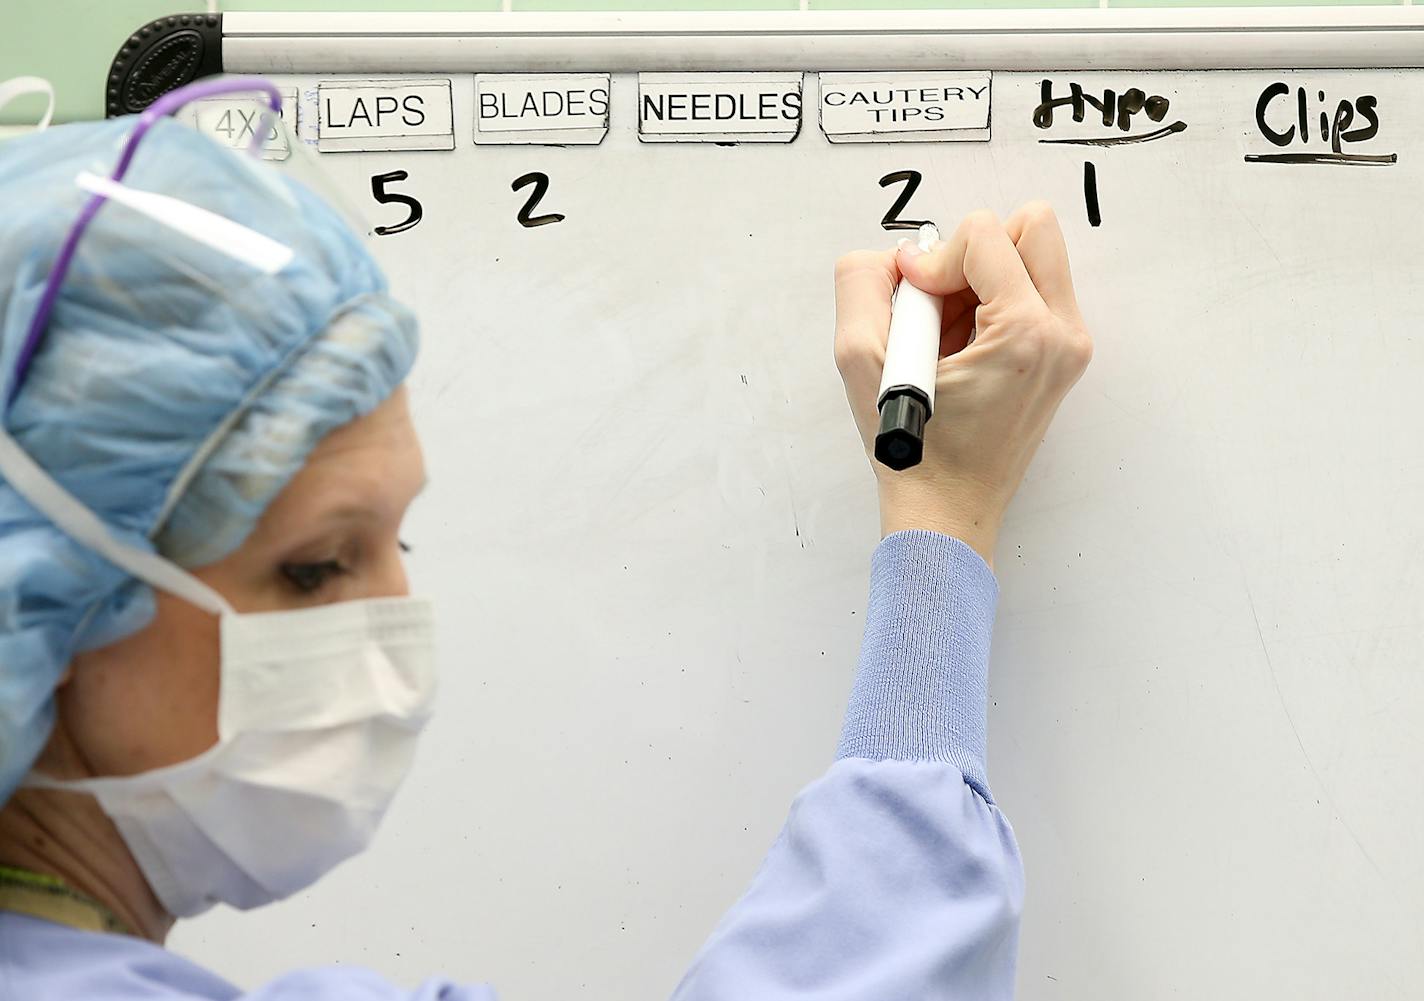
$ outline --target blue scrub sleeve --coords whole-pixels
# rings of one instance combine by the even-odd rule
[[[893,533],[882,540],[872,556],[871,587],[862,651],[835,764],[796,797],[783,830],[745,894],[722,919],[674,993],[674,1001],[932,1001],[964,998],[985,1001],[1012,998],[1023,879],[1021,858],[1010,825],[990,797],[984,760],[988,654],[998,587],[991,570],[972,548],[948,535],[917,529]]]

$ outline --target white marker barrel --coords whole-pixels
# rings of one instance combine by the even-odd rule
[[[894,295],[884,366],[877,404],[881,417],[875,452],[877,458],[891,468],[904,469],[919,462],[922,452],[923,427],[933,413],[943,305],[943,297],[924,292],[902,278]],[[926,252],[939,236],[933,224],[926,223],[919,232],[919,245]]]
[[[922,291],[902,278],[893,299],[891,325],[878,401],[883,406],[887,392],[896,387],[907,386],[918,388],[926,398],[929,411],[933,411],[935,377],[938,364],[943,298]]]

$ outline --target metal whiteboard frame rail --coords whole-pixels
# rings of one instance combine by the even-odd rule
[[[105,83],[108,115],[140,112],[165,91],[217,72],[346,74],[515,72],[947,70],[961,69],[1021,71],[1424,68],[1424,7],[1387,7],[1111,9],[893,12],[345,13],[245,12],[170,15],[141,26],[119,48]]]
[[[375,73],[520,71],[823,70],[907,69],[1100,70],[1399,68],[1424,66],[1424,9],[1400,7],[1104,9],[1010,11],[607,13],[350,13],[234,12],[223,15],[221,49],[222,69],[231,72]]]

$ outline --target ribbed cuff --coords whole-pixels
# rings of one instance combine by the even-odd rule
[[[992,571],[978,553],[957,538],[923,528],[893,532],[880,541],[872,555],[869,600],[860,660],[836,758],[935,760],[953,764],[980,795],[990,802],[985,761],[985,746],[988,661],[998,586]]]

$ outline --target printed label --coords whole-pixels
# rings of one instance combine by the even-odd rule
[[[450,80],[413,81],[321,82],[318,87],[318,149],[323,152],[404,150],[454,150],[453,116]]]
[[[264,98],[254,95],[239,97],[214,97],[191,102],[180,113],[182,120],[227,146],[244,150],[250,148],[255,133],[261,126],[268,111]],[[286,125],[285,130],[269,123],[266,136],[262,141],[262,157],[269,160],[285,160],[290,154],[287,131],[295,135],[297,122],[297,92],[295,87],[279,89],[281,100],[280,117]]]
[[[820,122],[829,141],[833,142],[951,141],[988,141],[990,132],[991,73],[824,73],[820,75]]]
[[[802,115],[802,73],[639,73],[639,138],[646,142],[790,142],[799,132]]]
[[[598,144],[606,136],[609,121],[610,79],[608,74],[477,74],[475,78],[476,144]]]

